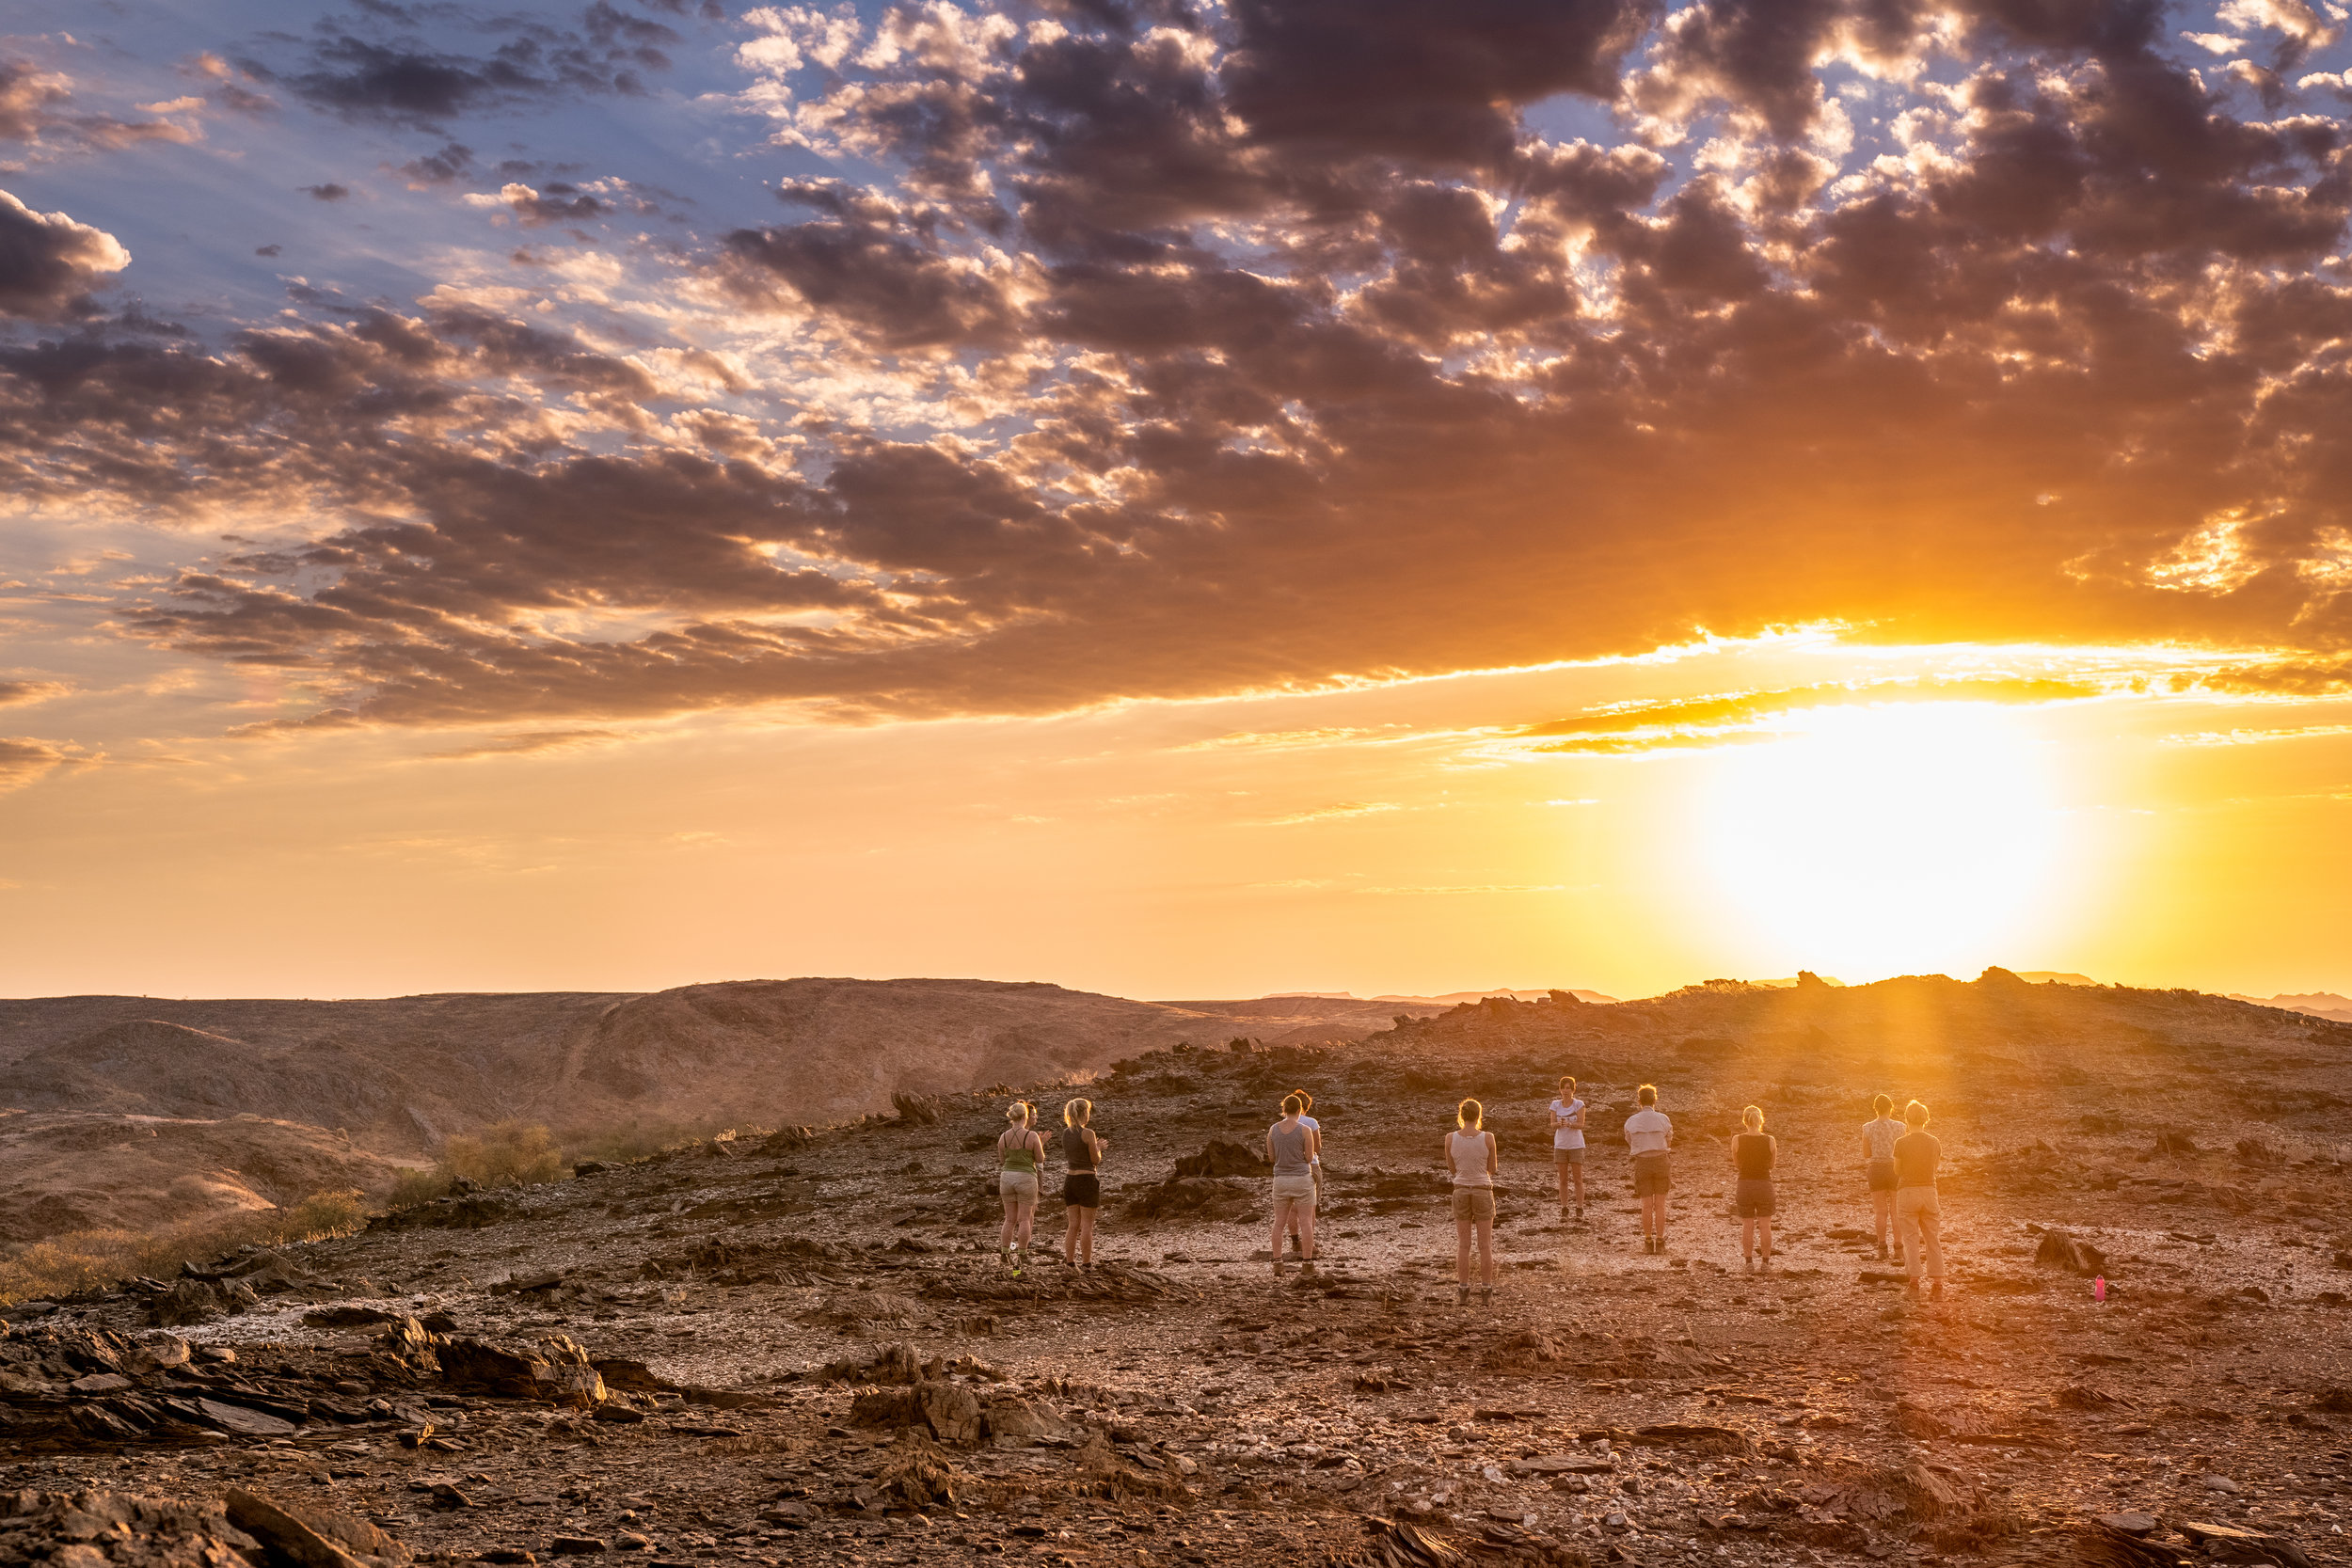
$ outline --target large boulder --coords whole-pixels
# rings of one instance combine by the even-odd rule
[[[444,1379],[453,1386],[511,1398],[538,1400],[582,1408],[599,1405],[609,1397],[607,1387],[584,1349],[566,1336],[550,1335],[526,1347],[511,1349],[467,1338],[453,1338],[435,1348]]]

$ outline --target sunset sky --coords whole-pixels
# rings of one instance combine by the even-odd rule
[[[708,0],[181,7],[18,0],[0,70],[0,992],[353,995],[463,989],[634,989],[765,974],[982,975],[1166,998],[1564,985],[1639,996],[1707,977],[2036,969],[2253,994],[2352,988],[2352,53],[2340,0],[1238,0],[748,8]]]

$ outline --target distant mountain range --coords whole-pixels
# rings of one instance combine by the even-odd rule
[[[2341,1022],[2352,1022],[2352,998],[2334,993],[2279,994],[2267,999],[2231,992],[2231,999],[2303,1013]]]
[[[1373,1003],[1424,1007],[1447,1007],[1499,997],[1529,1002],[1546,1000],[1551,993],[1550,989],[1524,989],[1498,988],[1481,990],[1464,990],[1436,995],[1384,994],[1366,999],[1356,999],[1351,991],[1307,991],[1274,993],[1265,1000],[1369,1001]],[[1568,992],[1583,1003],[1613,1004],[1621,999],[1588,990],[1573,990]]]

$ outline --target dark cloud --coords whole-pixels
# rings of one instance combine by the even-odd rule
[[[300,187],[303,192],[323,202],[332,202],[343,200],[351,195],[349,188],[339,183],[327,182]]]
[[[740,230],[727,235],[724,243],[736,263],[726,275],[737,291],[753,299],[772,297],[780,284],[810,308],[839,322],[880,348],[896,351],[1002,344],[1010,338],[1012,313],[999,283],[974,262],[945,252],[933,237],[904,223],[844,210],[842,217],[769,229]]]
[[[50,321],[92,313],[89,291],[127,265],[131,257],[111,235],[58,213],[34,213],[13,195],[0,190],[0,315]]]
[[[0,680],[0,705],[43,702],[64,693],[68,689],[63,683],[27,680]]]
[[[255,56],[237,62],[251,78],[275,85],[312,106],[346,119],[428,129],[468,115],[504,113],[574,95],[631,96],[645,93],[649,76],[668,71],[679,35],[666,24],[623,12],[602,0],[594,0],[572,28],[523,17],[484,15],[468,19],[475,30],[505,35],[485,55],[463,54],[433,46],[409,23],[415,19],[400,7],[366,7],[346,23],[323,24],[301,67],[280,70]]]
[[[400,166],[400,172],[416,184],[445,184],[469,177],[474,167],[475,153],[462,143],[451,142],[434,153],[422,155]]]
[[[2352,635],[2352,294],[2338,264],[2352,193],[2344,126],[2318,114],[2246,114],[2254,95],[2174,55],[2160,11],[2126,1],[1698,0],[1665,16],[1635,5],[1233,4],[1221,13],[1098,0],[1030,13],[905,6],[795,81],[789,133],[868,177],[785,180],[786,213],[625,263],[680,266],[683,296],[768,317],[741,341],[664,339],[654,316],[449,303],[397,312],[299,282],[294,315],[211,345],[94,327],[0,348],[0,480],[13,496],[171,519],[329,517],[298,541],[233,546],[144,585],[113,624],[167,650],[299,673],[326,724],[481,722],[516,748],[614,718],[776,701],[835,715],[999,713],[1645,652],[1678,641],[1830,623],[1863,638],[2269,647],[2278,657],[2201,678],[2215,693],[2336,691]],[[389,8],[321,34],[312,103],[411,124],[549,96],[564,46],[536,23],[497,22],[515,57],[425,49]],[[2072,699],[2094,688],[1994,679],[1947,687],[1758,693],[1563,721],[1529,743],[1623,750],[1835,701]],[[675,208],[648,188],[449,144],[400,169],[416,184],[501,183],[462,198],[525,225],[574,226]],[[1564,95],[1651,117],[1647,137],[1551,138],[1529,128],[1529,106]],[[578,93],[628,91],[598,47],[639,46],[591,13]],[[1857,55],[1886,75],[1866,83],[1823,62]]]
[[[1605,100],[1614,96],[1618,68],[1661,8],[1650,0],[1460,0],[1447,7],[1441,23],[1418,0],[1238,0],[1231,7],[1236,44],[1224,71],[1227,103],[1248,122],[1257,142],[1350,160],[1371,153],[1438,164],[1501,166],[1518,145],[1517,108],[1554,94],[1576,93]]]

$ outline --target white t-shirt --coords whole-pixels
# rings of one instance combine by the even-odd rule
[[[1554,1127],[1554,1148],[1560,1149],[1586,1148],[1584,1133],[1581,1129],[1564,1125]],[[1581,1099],[1566,1101],[1556,1099],[1550,1102],[1550,1111],[1565,1120],[1572,1120],[1587,1104]]]
[[[1653,1107],[1639,1110],[1627,1119],[1624,1131],[1629,1153],[1665,1152],[1668,1148],[1672,1132],[1671,1120],[1663,1114]]]
[[[1320,1122],[1310,1116],[1302,1115],[1298,1118],[1299,1124],[1315,1132],[1320,1136]],[[1318,1151],[1311,1161],[1311,1165],[1320,1165],[1319,1147]]]

